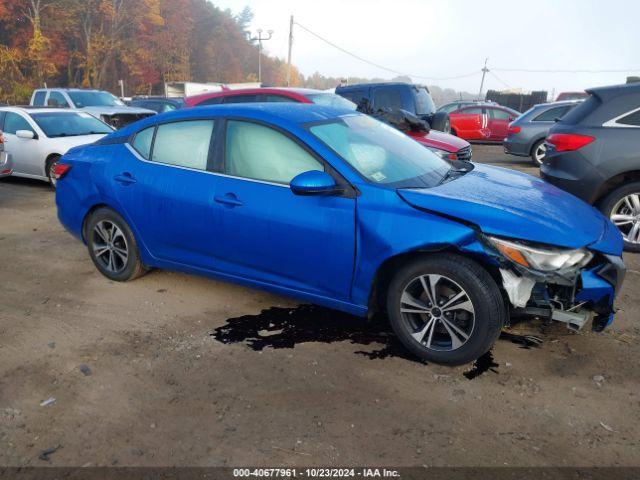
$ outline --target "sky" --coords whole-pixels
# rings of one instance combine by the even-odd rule
[[[483,63],[487,57],[490,73],[486,75],[485,89],[519,88],[526,91],[545,90],[549,92],[573,91],[601,85],[624,83],[628,75],[640,75],[640,0],[632,0],[293,0],[211,0],[217,7],[237,13],[248,5],[255,14],[251,29],[274,30],[272,39],[263,43],[266,52],[286,59],[290,16],[298,23],[335,44],[369,61],[392,70],[410,75],[415,82],[473,92],[479,91]],[[395,74],[349,56],[294,25],[293,62],[305,76],[317,71],[325,75],[346,78],[350,76],[392,78]],[[506,69],[527,70],[632,70],[627,72],[603,73],[546,73],[505,71]]]

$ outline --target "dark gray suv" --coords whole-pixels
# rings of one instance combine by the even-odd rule
[[[597,88],[586,90],[590,95],[585,101],[569,112],[550,129],[546,141],[546,153],[541,169],[542,178],[598,207],[620,229],[625,241],[625,250],[640,252],[640,83],[623,85]]]
[[[554,125],[556,120],[562,117],[569,111],[581,102],[578,101],[565,101],[540,104],[536,105],[521,115],[509,125],[508,132],[503,144],[506,153],[519,156],[530,156],[536,166],[541,165],[546,151],[545,143],[545,138],[550,128]]]

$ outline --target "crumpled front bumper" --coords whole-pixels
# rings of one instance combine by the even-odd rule
[[[503,264],[501,270],[504,288],[512,305],[512,312],[521,315],[531,315],[552,321],[564,322],[571,330],[578,330],[591,320],[593,331],[601,331],[611,324],[614,318],[614,301],[623,283],[626,271],[622,258],[609,255],[599,255],[600,261],[577,272],[571,278],[533,272],[512,264],[508,267]]]
[[[601,331],[613,322],[615,312],[613,307],[615,298],[621,288],[626,272],[626,268],[621,257],[617,257],[609,255],[605,255],[606,262],[593,268],[584,270],[580,273],[579,282],[581,288],[576,294],[575,299],[578,303],[585,302],[585,307],[591,309],[595,314],[593,321],[593,330],[597,331]]]

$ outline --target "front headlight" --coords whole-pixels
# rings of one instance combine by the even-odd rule
[[[440,149],[433,147],[426,147],[441,158],[447,160],[455,160],[456,158],[456,154]]]
[[[512,261],[527,268],[546,272],[562,270],[573,267],[580,268],[587,264],[594,255],[584,248],[578,249],[546,248],[536,247],[513,241],[508,241],[503,239],[492,237],[487,237],[496,249],[507,258]]]

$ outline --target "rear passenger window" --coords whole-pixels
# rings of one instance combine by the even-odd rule
[[[155,127],[151,127],[137,133],[132,144],[134,148],[140,155],[146,159],[149,159],[150,157],[151,148]]]
[[[45,99],[46,95],[46,91],[37,91],[34,96],[33,105],[36,106],[44,106]]]
[[[546,111],[535,117],[533,121],[554,121],[559,118],[560,118],[567,112],[570,107],[566,106],[552,108]]]
[[[280,102],[299,103],[299,102],[289,97],[284,96],[280,95],[264,95],[264,100],[262,101],[269,102]]]
[[[496,119],[497,120],[509,120],[510,117],[511,119],[511,114],[505,110],[497,109],[493,108],[495,109],[489,109],[492,118]]]
[[[397,110],[402,109],[402,102],[401,93],[399,89],[393,89],[386,88],[382,89],[376,89],[374,92],[374,107],[376,110],[383,109],[389,109],[393,111]]]
[[[223,97],[214,97],[205,100],[197,104],[196,106],[215,105],[221,104],[222,103]]]
[[[640,110],[638,110],[618,120],[617,121],[616,123],[624,125],[635,126],[640,126]]]
[[[254,103],[258,101],[258,95],[254,94],[246,94],[244,95],[235,95],[224,97],[224,104],[247,103]]]
[[[158,126],[151,154],[151,160],[155,162],[201,170],[206,170],[214,124],[214,120],[198,120],[196,121],[189,121],[169,123]]]

